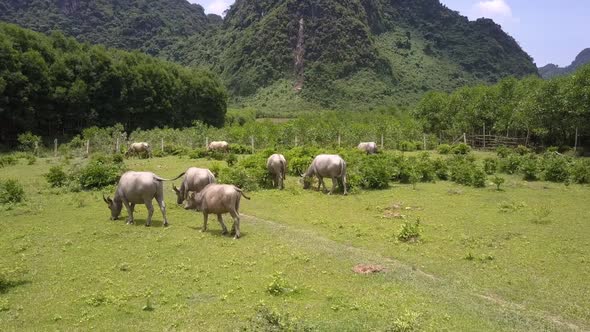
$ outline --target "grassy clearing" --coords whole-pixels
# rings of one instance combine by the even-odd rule
[[[396,185],[388,190],[363,192],[345,197],[301,190],[295,178],[289,177],[283,192],[269,190],[250,193],[252,201],[242,201],[243,238],[237,241],[220,235],[219,225],[212,219],[209,233],[199,233],[203,216],[176,207],[171,189],[165,192],[171,226],[163,229],[161,215],[155,211],[153,228],[142,227],[147,212],[139,205],[134,226],[108,221],[109,213],[98,192],[65,193],[57,189],[50,189],[42,175],[55,163],[49,159],[39,159],[35,165],[19,164],[3,168],[0,179],[19,178],[28,194],[26,203],[12,207],[3,206],[0,212],[0,319],[0,325],[9,330],[99,329],[188,330],[234,330],[250,326],[262,302],[277,313],[320,330],[400,330],[405,326],[421,330],[451,330],[504,331],[590,329],[590,284],[586,281],[590,271],[589,187],[541,182],[527,183],[509,175],[500,192],[492,185],[480,190],[442,182],[434,184]],[[210,166],[210,161],[167,158],[126,161],[130,169],[151,170],[164,177],[172,177],[190,166]],[[397,237],[405,220],[420,218],[420,238],[414,243],[401,242]],[[351,268],[360,263],[384,265],[386,272],[373,275],[355,275]]]

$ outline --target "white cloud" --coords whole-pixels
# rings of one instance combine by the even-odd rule
[[[224,0],[213,0],[209,5],[205,7],[205,11],[208,13],[212,13],[216,14],[221,15],[223,16],[223,12],[228,9],[231,4],[232,1]]]
[[[475,9],[484,17],[493,18],[507,18],[512,17],[512,9],[505,0],[485,0],[479,2],[475,5]]]

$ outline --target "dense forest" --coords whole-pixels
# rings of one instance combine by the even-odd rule
[[[250,107],[270,111],[293,111],[322,108],[363,110],[372,109],[384,104],[402,106],[414,105],[428,90],[451,91],[466,84],[494,83],[507,76],[523,77],[537,72],[531,58],[496,23],[486,19],[471,21],[446,7],[437,0],[322,0],[237,0],[224,18],[213,15],[205,15],[202,7],[183,0],[107,0],[86,2],[78,0],[32,0],[27,2],[9,1],[0,3],[0,20],[11,22],[42,32],[58,29],[82,41],[131,50],[138,50],[185,65],[206,66],[220,76],[228,88],[232,103],[238,107]]]
[[[488,133],[526,137],[528,141],[544,145],[562,145],[571,146],[575,140],[576,128],[579,133],[590,133],[590,64],[582,67],[572,75],[545,80],[534,76],[519,80],[512,78],[507,78],[494,85],[488,86],[463,87],[452,93],[434,92],[428,93],[418,105],[414,115],[425,123],[425,130],[431,133],[483,133],[484,125]]]
[[[71,136],[90,126],[110,126],[120,122],[128,130],[158,126],[170,126],[177,127],[188,126],[197,119],[212,126],[223,126],[228,94],[222,84],[214,75],[207,71],[183,67],[136,52],[132,53],[79,43],[73,39],[57,32],[47,36],[21,28],[11,24],[0,23],[0,144],[14,144],[17,134],[29,131],[47,138],[56,136]]]

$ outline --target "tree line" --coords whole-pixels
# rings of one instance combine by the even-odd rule
[[[29,131],[46,138],[72,136],[91,126],[105,127],[120,123],[128,130],[160,126],[185,127],[197,120],[212,126],[222,126],[227,108],[227,93],[221,82],[211,73],[204,70],[184,67],[136,52],[127,52],[79,43],[59,32],[47,36],[10,24],[0,23],[0,144],[15,145],[17,134]]]
[[[460,88],[452,93],[434,92],[428,93],[416,108],[414,115],[424,123],[426,131],[437,134],[448,133],[455,135],[463,133],[483,134],[484,126],[488,134],[526,137],[528,142],[548,146],[574,145],[576,132],[590,134],[590,64],[581,68],[572,75],[546,80],[533,76],[520,80],[513,78],[507,78],[494,85],[488,86],[484,85]]]

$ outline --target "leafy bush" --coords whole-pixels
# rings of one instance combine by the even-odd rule
[[[512,154],[512,150],[505,146],[501,145],[496,148],[496,152],[499,158],[505,158],[509,155]]]
[[[238,154],[252,154],[252,150],[251,146],[249,146],[238,144],[232,144],[229,146],[229,150],[231,153]]]
[[[231,153],[227,155],[226,160],[227,163],[230,167],[234,165],[238,161],[237,156],[233,153]]]
[[[586,159],[578,159],[572,166],[570,170],[571,181],[574,183],[585,184],[590,183],[590,160]]]
[[[17,158],[12,155],[6,155],[0,157],[0,168],[2,168],[8,166],[17,164],[18,160]]]
[[[433,161],[433,165],[437,178],[444,181],[444,180],[448,180],[449,176],[449,167],[447,161],[443,159],[439,158]]]
[[[25,197],[25,192],[23,187],[17,180],[11,179],[7,179],[9,180],[0,181],[0,204],[12,204],[19,203],[23,201]]]
[[[486,174],[482,168],[476,165],[474,161],[466,156],[459,155],[451,159],[449,168],[450,172],[450,179],[455,182],[461,184],[469,186],[480,187],[485,187]]]
[[[481,188],[485,187],[487,178],[487,176],[485,172],[482,168],[475,166],[476,167],[472,168],[471,179],[470,185],[477,188]]]
[[[437,176],[435,167],[434,162],[430,158],[430,154],[427,152],[425,152],[420,154],[420,155],[417,159],[413,158],[409,158],[408,163],[415,163],[415,168],[419,175],[421,182],[434,182]]]
[[[517,173],[520,169],[522,162],[522,158],[520,155],[514,154],[509,154],[508,156],[500,160],[499,167],[502,173],[513,174]]]
[[[414,142],[408,141],[400,141],[398,145],[399,150],[404,151],[415,151],[416,149],[416,145]]]
[[[248,325],[243,327],[242,326],[242,331],[269,332],[277,332],[281,331],[290,332],[307,332],[316,331],[315,327],[300,319],[293,317],[287,313],[282,313],[272,310],[264,305],[259,305],[256,309],[256,314],[248,320]]]
[[[546,155],[543,159],[543,166],[544,170],[543,173],[543,177],[546,181],[559,182],[566,182],[569,178],[569,166],[568,161],[565,157],[552,155]]]
[[[272,277],[272,281],[268,284],[266,289],[269,294],[276,296],[291,293],[298,289],[295,287],[291,287],[286,280],[281,272],[276,272]]]
[[[500,186],[505,182],[505,180],[504,178],[497,175],[493,178],[492,177],[492,181],[497,187],[498,192],[500,190]]]
[[[221,161],[225,159],[225,155],[223,152],[217,151],[209,151],[208,154],[208,158],[211,159],[219,161]]]
[[[192,151],[188,154],[189,158],[194,159],[206,158],[208,156],[208,152],[206,149],[202,148],[200,149],[196,149]]]
[[[111,185],[116,184],[122,172],[124,172],[125,168],[124,164],[120,163],[115,163],[112,158],[100,154],[96,154],[89,163],[78,171],[74,176],[78,181],[82,189],[99,189]]]
[[[114,153],[112,157],[112,161],[117,164],[122,164],[124,161],[124,155],[120,153]]]
[[[34,135],[30,132],[27,132],[22,134],[18,135],[18,141],[20,144],[19,148],[24,151],[28,151],[32,152],[35,150],[35,146],[41,142],[41,137],[36,135]]]
[[[67,183],[68,179],[68,177],[61,166],[54,166],[50,168],[48,173],[44,175],[51,187],[59,187],[63,186]]]
[[[28,165],[33,165],[35,164],[37,160],[36,156],[30,153],[25,156]]]
[[[539,174],[540,170],[539,163],[537,159],[534,155],[527,155],[529,156],[522,157],[520,167],[519,167],[523,175],[523,179],[529,181],[535,181],[539,179]]]
[[[362,168],[361,166],[357,171],[360,181],[359,186],[365,189],[385,189],[389,187],[390,174],[386,159],[380,155],[370,155],[363,159]]]
[[[448,144],[442,144],[437,147],[437,150],[440,155],[441,154],[445,155],[450,153],[452,151],[452,147]]]
[[[259,189],[258,183],[258,179],[254,175],[249,172],[242,166],[239,165],[234,167],[228,167],[222,168],[219,172],[219,182],[221,183],[232,184],[244,190],[250,191],[254,191]]]
[[[191,153],[191,149],[185,146],[173,144],[166,144],[164,147],[164,153],[165,155],[184,156],[188,155]],[[157,150],[161,151],[161,149],[155,149],[152,146],[154,154]]]
[[[492,158],[488,157],[484,159],[484,170],[486,174],[490,175],[495,174],[498,168],[498,161],[496,158]]]
[[[409,221],[410,220],[405,221],[397,237],[399,241],[406,242],[415,242],[420,239],[421,234],[420,219],[418,218],[415,222]]]
[[[471,151],[471,147],[468,145],[464,143],[461,143],[456,145],[452,148],[452,152],[455,154],[465,155],[469,153]]]
[[[525,146],[521,145],[518,145],[514,150],[514,152],[522,156],[523,155],[525,155],[531,153],[531,150]]]

